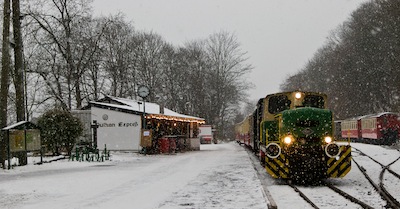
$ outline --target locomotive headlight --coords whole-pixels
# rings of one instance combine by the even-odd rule
[[[292,136],[291,135],[287,135],[289,136],[284,137],[284,143],[288,145],[292,143],[294,141]]]
[[[324,139],[324,141],[328,144],[332,142],[332,138],[330,136],[326,136]]]
[[[296,92],[295,94],[295,98],[298,99],[299,99],[303,96],[302,95],[300,92]]]

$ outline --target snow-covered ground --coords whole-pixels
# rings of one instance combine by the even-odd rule
[[[0,208],[67,208],[137,208],[141,209],[164,208],[172,209],[187,208],[247,208],[254,209],[268,208],[261,190],[261,183],[245,149],[235,143],[201,145],[201,151],[196,151],[181,153],[174,155],[141,155],[134,153],[113,153],[112,160],[100,163],[88,162],[75,162],[63,160],[37,165],[30,164],[26,166],[16,167],[10,170],[0,170]],[[366,181],[354,164],[352,170],[345,178],[332,180],[335,185],[350,194],[362,199],[375,208],[384,208],[385,203]],[[279,208],[311,208],[292,189],[267,176],[268,188]],[[357,205],[340,199],[330,189],[317,187],[300,187],[306,194],[311,196],[320,208],[361,208]],[[351,144],[355,147],[372,156],[385,165],[389,164],[400,156],[400,152],[392,148],[361,144]],[[380,168],[371,161],[354,153],[353,156],[373,175],[380,172]],[[398,185],[399,181],[392,176],[385,174],[385,185]],[[400,195],[400,187],[390,186],[390,192]],[[390,167],[394,170],[400,172],[400,161]]]
[[[246,151],[235,143],[213,145],[201,145],[201,151],[184,152],[173,155],[149,155],[145,156],[134,153],[113,153],[111,161],[101,163],[85,162],[74,162],[66,160],[58,161],[41,165],[29,165],[21,167],[15,167],[11,170],[0,170],[0,208],[52,208],[136,208],[140,209],[157,208],[266,208],[266,203],[263,198],[260,184]]]

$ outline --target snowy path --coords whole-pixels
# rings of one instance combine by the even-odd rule
[[[0,208],[113,208],[175,208],[266,208],[266,204],[263,200],[260,183],[251,164],[246,151],[241,147],[233,143],[214,145],[202,145],[201,151],[181,153],[174,155],[167,155],[145,156],[129,153],[116,154],[111,162],[104,163],[68,162],[56,162],[41,166],[34,166],[18,167],[10,171],[0,171]]]

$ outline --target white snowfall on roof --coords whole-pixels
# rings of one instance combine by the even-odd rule
[[[89,103],[96,104],[128,110],[134,111],[141,112],[145,111],[146,114],[158,114],[167,116],[178,117],[194,119],[199,120],[204,120],[204,118],[202,118],[181,114],[173,111],[169,109],[164,107],[164,114],[160,114],[160,105],[159,105],[155,103],[139,101],[130,99],[107,96],[110,99],[123,104],[124,105],[115,104],[100,102],[91,102]]]

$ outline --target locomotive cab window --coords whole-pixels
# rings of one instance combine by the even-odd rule
[[[285,110],[290,109],[290,106],[291,102],[286,95],[278,95],[276,96],[272,96],[269,98],[268,105],[268,110],[271,114],[275,114],[281,112]]]
[[[308,107],[312,107],[319,108],[323,109],[324,107],[325,101],[323,97],[322,96],[312,95],[306,95],[303,102],[303,106]]]

